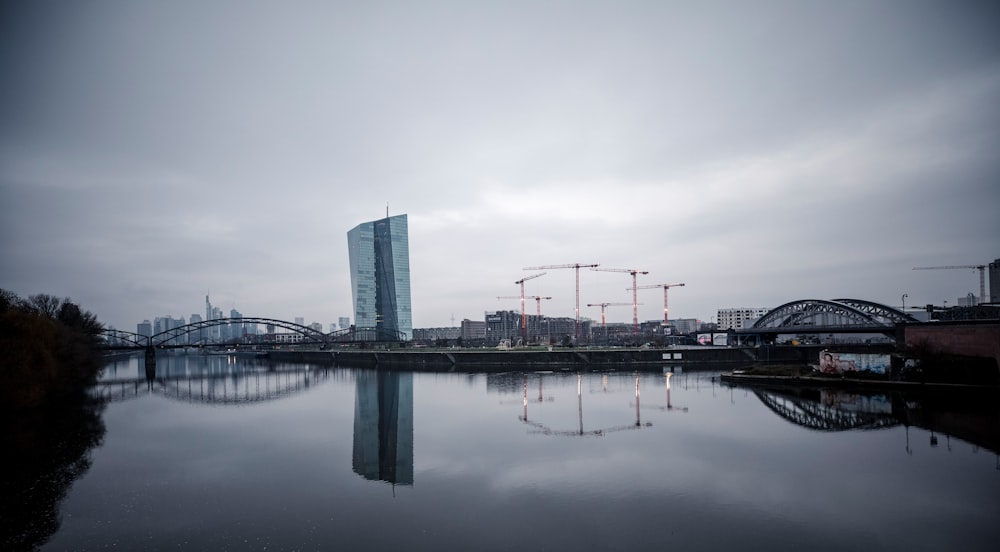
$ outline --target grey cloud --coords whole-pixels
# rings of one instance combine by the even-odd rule
[[[3,257],[0,285],[20,292],[95,297],[87,307],[122,328],[149,316],[195,312],[208,288],[249,315],[303,316],[325,323],[351,312],[345,236],[347,229],[390,210],[410,213],[415,325],[433,327],[499,307],[494,296],[513,294],[524,265],[597,261],[607,265],[648,267],[654,280],[688,280],[672,302],[671,314],[708,319],[717,307],[781,303],[801,296],[852,295],[889,302],[905,291],[920,302],[952,300],[970,288],[958,272],[909,272],[912,266],[991,261],[999,255],[996,182],[1000,87],[1000,42],[991,26],[998,11],[991,3],[639,2],[272,4],[241,3],[95,4],[57,6],[41,3],[3,8],[0,63],[7,85],[0,92],[0,205]],[[538,291],[553,295],[549,313],[572,315],[572,276],[568,271],[536,281]],[[628,282],[588,273],[583,301],[616,299]],[[657,298],[647,296],[640,317],[657,318]]]

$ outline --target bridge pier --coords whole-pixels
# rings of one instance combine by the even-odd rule
[[[155,380],[156,376],[156,353],[155,348],[151,346],[147,346],[145,350],[145,360],[144,364],[145,368],[145,373],[147,381]]]

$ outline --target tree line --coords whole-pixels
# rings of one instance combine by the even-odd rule
[[[82,309],[68,298],[60,298],[46,294],[31,295],[25,299],[10,291],[0,289],[0,408],[11,410],[43,406],[47,403],[65,399],[72,395],[80,395],[87,387],[95,382],[101,368],[100,351],[102,325],[94,314]]]

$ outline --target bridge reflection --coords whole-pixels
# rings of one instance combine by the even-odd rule
[[[799,389],[801,390],[755,390],[754,393],[762,403],[779,416],[797,425],[820,431],[834,431],[880,429],[900,425],[901,421],[893,415],[891,402],[887,396],[883,395],[866,396],[834,390]]]
[[[244,370],[240,372],[191,374],[150,378],[117,379],[98,382],[91,391],[95,396],[110,402],[121,402],[147,395],[157,395],[184,402],[195,402],[219,405],[232,405],[265,402],[288,397],[307,390],[331,378],[331,370],[306,366],[293,370]]]
[[[931,431],[931,447],[938,445],[936,434],[943,434],[949,443],[952,436],[1000,455],[1000,403],[997,391],[988,389],[939,392],[860,393],[837,389],[791,388],[745,388],[750,390],[771,411],[791,423],[817,431],[875,430],[903,426],[908,430],[911,426]],[[908,441],[905,449],[910,452]]]

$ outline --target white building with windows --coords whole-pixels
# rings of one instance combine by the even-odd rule
[[[717,310],[717,331],[735,330],[739,330],[750,327],[755,321],[763,316],[772,309],[769,308],[728,308]]]

